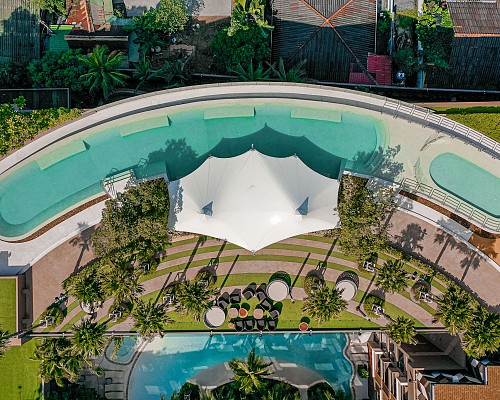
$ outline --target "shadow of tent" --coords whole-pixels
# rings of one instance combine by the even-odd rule
[[[316,145],[304,136],[293,136],[282,133],[273,129],[266,124],[262,129],[246,136],[235,138],[223,138],[213,149],[209,151],[210,155],[222,158],[227,158],[236,156],[244,153],[253,147],[260,152],[268,156],[282,158],[297,155],[303,163],[310,168],[324,176],[337,179],[342,160],[342,158],[328,152]]]

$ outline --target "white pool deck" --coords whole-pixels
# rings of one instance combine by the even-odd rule
[[[348,90],[314,85],[263,82],[265,83],[236,83],[209,85],[175,89],[139,96],[98,108],[86,113],[79,119],[50,131],[9,156],[0,160],[0,178],[32,159],[31,156],[45,154],[54,148],[98,128],[104,123],[126,117],[136,118],[138,112],[157,112],[160,108],[171,107],[175,109],[210,103],[222,105],[239,104],[255,100],[264,102],[283,101],[302,104],[306,101],[315,101],[314,106],[320,108],[334,108],[341,111],[349,111],[382,119],[389,133],[387,147],[393,152],[374,173],[378,177],[395,181],[415,178],[417,168],[419,181],[437,189],[430,176],[428,167],[433,158],[452,149],[453,153],[470,161],[496,176],[500,174],[500,144],[472,131],[464,133],[464,126],[451,125],[441,117],[436,118],[425,110],[379,96],[364,94]],[[12,275],[23,271],[56,246],[87,227],[99,222],[104,203],[100,203],[82,211],[64,221],[35,239],[25,243],[9,243],[0,241],[0,274]],[[416,216],[439,225],[465,242],[471,233],[446,217],[420,204],[406,201],[401,206]],[[445,131],[453,128],[456,133],[452,135]]]

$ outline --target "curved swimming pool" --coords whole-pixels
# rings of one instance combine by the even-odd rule
[[[337,110],[333,104],[328,108],[316,109],[318,102],[304,102],[304,107],[284,101],[267,103],[261,99],[233,105],[213,105],[202,108],[186,107],[175,112],[167,108],[120,119],[66,139],[31,157],[0,180],[0,237],[17,238],[27,234],[73,206],[102,192],[100,181],[121,171],[133,169],[137,177],[142,178],[166,173],[170,180],[178,179],[194,171],[208,156],[231,157],[242,154],[252,147],[269,156],[284,157],[296,154],[309,167],[326,176],[337,178],[342,162],[349,161],[349,168],[357,172],[366,172],[384,140],[386,130],[381,120],[364,115]]]
[[[342,389],[347,393],[351,393],[352,364],[345,358],[343,351],[347,343],[347,336],[342,333],[314,334],[310,336],[306,334],[275,333],[261,336],[241,334],[233,335],[185,334],[168,335],[161,339],[157,338],[142,351],[133,369],[129,383],[128,399],[158,400],[160,393],[169,396],[190,378],[202,371],[235,358],[246,358],[251,349],[255,347],[257,355],[272,358],[281,363],[295,364],[307,368],[320,375],[335,389]]]

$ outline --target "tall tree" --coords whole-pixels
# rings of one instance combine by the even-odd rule
[[[344,175],[341,182],[338,199],[338,211],[341,222],[341,227],[339,241],[343,252],[354,257],[359,261],[367,260],[373,253],[383,249],[387,241],[389,224],[386,221],[386,216],[395,206],[390,191],[382,190],[374,192],[364,186],[366,181],[361,178],[349,175]]]
[[[157,335],[162,336],[167,324],[173,322],[168,316],[164,304],[158,303],[154,303],[151,298],[147,303],[140,300],[135,304],[132,314],[135,322],[134,327],[142,337],[148,340]]]
[[[233,0],[233,6],[230,25],[227,29],[227,35],[232,36],[240,30],[248,30],[250,25],[256,25],[261,32],[262,36],[266,37],[268,35],[267,31],[274,29],[265,19],[265,10],[266,0]]]
[[[489,312],[480,305],[474,312],[470,321],[466,327],[463,336],[463,347],[465,352],[470,356],[476,358],[480,358],[488,354],[494,353],[500,350],[500,317],[498,314]]]
[[[188,281],[184,281],[176,288],[175,295],[177,306],[177,311],[183,314],[191,314],[196,321],[200,321],[204,312],[212,307],[213,303],[213,297],[219,293],[219,288],[207,288],[195,282]]]
[[[133,270],[135,269],[123,264],[118,265],[112,265],[109,271],[104,278],[104,288],[108,297],[114,297],[115,301],[113,305],[117,306],[121,303],[130,301],[134,303],[138,296],[144,292],[144,288],[138,281],[139,275]]]
[[[96,358],[103,353],[109,341],[105,338],[106,325],[93,322],[89,319],[84,319],[80,325],[73,325],[72,351],[79,355],[90,365],[90,358]]]
[[[412,319],[403,316],[399,316],[387,326],[386,331],[391,338],[399,345],[403,343],[415,344],[417,343],[416,338],[415,321]]]
[[[263,361],[261,357],[255,355],[255,349],[252,349],[249,354],[247,360],[234,359],[229,362],[229,366],[233,372],[235,380],[239,385],[240,390],[247,394],[254,393],[260,391],[264,384],[263,379],[264,376],[271,374],[271,371],[268,367],[273,363],[269,362],[267,363]]]
[[[152,16],[154,29],[158,31],[165,31],[171,34],[184,29],[189,20],[186,2],[183,0],[160,0],[156,8],[152,8],[146,12]]]
[[[319,325],[324,321],[328,321],[339,316],[340,313],[346,309],[347,303],[341,296],[341,292],[334,288],[330,288],[326,285],[322,285],[319,289],[315,290],[311,295],[304,300],[302,311],[308,314],[313,318],[317,320]]]
[[[400,293],[404,291],[408,285],[406,277],[406,273],[403,267],[403,263],[399,260],[387,260],[381,267],[377,267],[377,274],[375,282],[376,286],[388,293]]]
[[[103,100],[107,100],[117,87],[125,86],[127,76],[117,70],[125,58],[123,52],[113,51],[111,53],[107,47],[98,45],[87,57],[79,57],[82,62],[88,68],[88,72],[79,77],[89,89],[91,94],[95,94],[102,95]]]
[[[436,299],[436,302],[438,306],[435,316],[435,320],[441,322],[448,330],[452,334],[456,334],[464,330],[469,324],[472,317],[473,309],[473,301],[470,295],[456,285],[450,285],[445,293]]]

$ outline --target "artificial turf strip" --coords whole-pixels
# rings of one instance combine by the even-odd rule
[[[65,332],[71,329],[72,326],[87,315],[83,310],[77,314],[62,327],[59,331],[60,332]]]
[[[0,328],[9,332],[13,333],[17,331],[16,316],[16,299],[17,295],[16,286],[16,279],[12,278],[7,278],[3,279],[0,279]]]
[[[41,393],[41,379],[38,375],[39,362],[32,360],[36,343],[33,339],[21,346],[12,346],[5,354],[3,358],[0,358],[0,382],[1,394],[0,398],[3,400],[10,400],[29,399],[38,400],[42,398]]]

